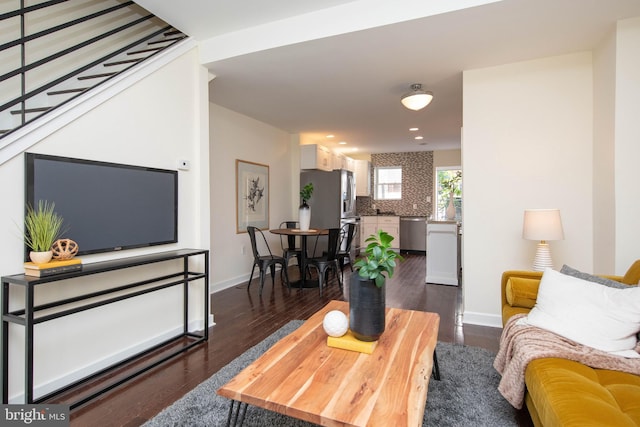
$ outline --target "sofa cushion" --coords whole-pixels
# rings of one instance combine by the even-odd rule
[[[535,304],[540,280],[527,278],[516,277],[512,277],[508,279],[506,286],[506,298],[509,305],[515,307],[532,308]]]
[[[637,340],[636,334],[640,331],[640,288],[620,289],[612,288],[562,274],[547,267],[541,279],[536,304],[523,321],[531,325],[545,329],[584,345],[626,357],[640,357],[634,350]]]
[[[640,425],[640,377],[632,374],[600,369],[594,369],[574,361],[555,358],[544,358],[532,361],[527,368],[525,377],[528,393],[527,404],[533,403],[535,409],[530,411],[536,413],[541,425],[550,426],[635,426]]]
[[[615,288],[624,289],[628,289],[628,285],[620,282],[603,277],[593,275],[579,271],[570,267],[564,264],[560,271],[563,274],[596,283]]]
[[[621,281],[626,284],[631,285],[635,284],[640,285],[640,260],[636,260],[628,270]]]

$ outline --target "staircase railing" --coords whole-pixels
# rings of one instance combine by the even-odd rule
[[[10,40],[0,40],[0,65],[0,91],[9,99],[0,99],[0,139],[8,134],[74,98],[145,59],[183,39],[184,35],[130,1],[104,0],[83,2],[66,0],[52,0],[25,7],[25,0],[21,0],[19,9],[0,14],[0,29],[3,34],[10,34],[12,29],[16,29],[18,36]],[[20,64],[11,70],[5,66],[12,62]],[[39,20],[46,21],[46,28],[38,28]],[[65,11],[59,9],[63,3],[71,3]],[[60,15],[62,21],[49,18]],[[82,87],[76,87],[77,82],[85,82]],[[88,14],[82,9],[94,9]],[[144,48],[132,50],[144,44]],[[31,19],[32,14],[41,14]],[[20,117],[17,124],[14,116]],[[86,85],[87,80],[94,84]]]

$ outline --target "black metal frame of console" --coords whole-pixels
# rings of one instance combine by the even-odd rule
[[[21,274],[2,277],[2,340],[2,403],[7,405],[9,390],[9,323],[25,326],[25,380],[24,387],[25,403],[43,403],[118,368],[171,344],[186,341],[177,348],[162,354],[159,358],[134,369],[124,376],[95,391],[75,402],[70,403],[71,408],[77,407],[172,358],[196,345],[208,340],[209,312],[209,251],[197,249],[183,249],[100,262],[83,265],[82,270],[39,278]],[[33,381],[34,325],[58,318],[171,287],[183,284],[183,332],[176,336],[100,370],[88,376],[38,398],[34,398]],[[182,271],[145,280],[35,306],[34,297],[36,286],[59,281],[183,258]],[[197,280],[204,280],[204,330],[200,333],[189,332],[188,327],[189,306],[188,283]],[[24,287],[25,308],[9,312],[9,293],[11,285]],[[97,301],[36,317],[37,313],[46,309],[50,309],[96,297],[105,297]],[[194,256],[204,256],[204,272],[193,272],[189,270],[189,259]],[[121,293],[108,299],[106,296],[115,293]]]

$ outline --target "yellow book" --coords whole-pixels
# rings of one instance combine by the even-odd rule
[[[36,264],[32,262],[24,262],[24,268],[26,269],[39,270],[43,270],[73,265],[81,264],[81,259],[77,258],[72,258],[65,260],[53,260],[47,263],[41,264]]]
[[[372,354],[372,353],[377,345],[377,341],[373,341],[369,342],[358,340],[349,329],[346,334],[341,337],[333,337],[329,336],[327,339],[327,345],[330,347],[338,348],[368,354]]]

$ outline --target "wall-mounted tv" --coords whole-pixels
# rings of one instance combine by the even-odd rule
[[[41,199],[55,203],[55,211],[64,219],[64,227],[68,229],[64,236],[75,241],[79,248],[78,255],[115,251],[178,242],[178,171],[30,153],[25,154],[26,187],[26,203],[35,207]]]

